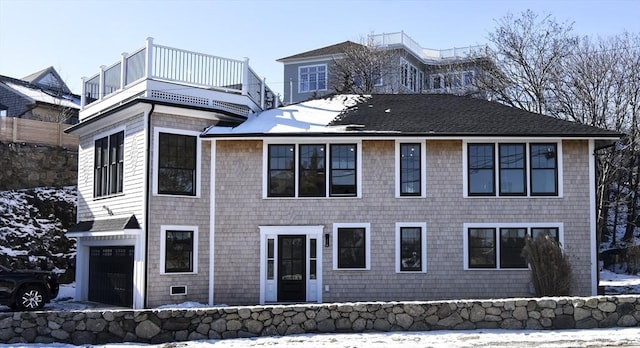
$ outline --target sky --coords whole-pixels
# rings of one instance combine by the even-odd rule
[[[97,74],[101,65],[109,66],[120,59],[121,53],[134,51],[144,46],[146,37],[153,37],[156,44],[233,59],[249,58],[254,71],[266,80],[271,89],[282,95],[284,82],[282,65],[276,59],[349,40],[359,42],[369,34],[393,33],[403,31],[425,48],[443,49],[488,43],[487,36],[496,26],[496,21],[509,13],[518,14],[529,9],[541,15],[550,15],[560,22],[573,23],[574,34],[601,37],[616,35],[626,31],[640,33],[640,1],[634,0],[408,0],[321,0],[67,0],[0,0],[0,75],[21,78],[50,66],[54,67],[74,93],[81,93],[81,77]]]

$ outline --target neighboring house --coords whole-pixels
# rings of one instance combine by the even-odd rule
[[[72,93],[52,66],[20,79],[0,75],[0,117],[12,117],[49,122],[73,124],[78,122],[78,114],[80,107],[80,97]]]
[[[476,91],[473,85],[476,74],[480,73],[483,64],[489,61],[491,52],[485,45],[440,50],[424,48],[403,32],[396,33],[369,35],[367,42],[373,47],[396,52],[388,70],[392,71],[388,76],[375,83],[374,93],[425,93],[470,94]],[[335,62],[345,57],[344,52],[362,44],[346,41],[341,43],[324,47],[278,59],[284,66],[284,102],[291,104],[335,93],[340,80]]]
[[[548,234],[563,244],[575,272],[574,295],[596,295],[597,288],[594,148],[619,138],[618,133],[560,120],[469,97],[416,94],[343,95],[275,108],[263,104],[269,89],[262,85],[260,94],[251,94],[248,61],[236,61],[159,46],[148,40],[146,47],[121,59],[113,76],[127,76],[132,64],[138,74],[122,80],[108,80],[109,68],[85,82],[85,103],[87,90],[110,91],[82,107],[80,123],[70,130],[80,136],[78,224],[68,235],[77,239],[76,298],[139,308],[191,301],[212,304],[237,304],[510,297],[531,296],[530,271],[520,254],[526,235]],[[162,58],[185,53],[180,62],[211,61],[195,76],[187,74],[195,68]],[[214,82],[220,74],[227,76],[224,88]],[[233,67],[228,72],[209,68],[224,65]],[[178,68],[184,75],[163,75]]]

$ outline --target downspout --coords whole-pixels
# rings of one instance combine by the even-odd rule
[[[217,155],[216,151],[217,143],[215,139],[210,141],[211,154],[210,152],[210,206],[209,239],[209,286],[208,301],[210,306],[214,306],[214,291],[215,281],[214,277],[215,273],[214,271],[215,265],[215,222],[216,224],[215,215],[216,211],[215,208],[216,186],[216,159]]]
[[[155,103],[151,102],[151,107],[147,114],[147,122],[146,127],[147,133],[145,157],[146,167],[145,169],[146,181],[144,198],[145,210],[144,228],[145,234],[145,243],[143,260],[144,272],[144,296],[143,307],[147,309],[148,293],[148,267],[147,262],[149,249],[148,244],[149,235],[150,197],[150,186],[152,181],[151,174],[150,156],[151,148],[151,136],[152,132],[151,127],[151,117],[155,107]]]

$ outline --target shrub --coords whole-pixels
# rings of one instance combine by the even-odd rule
[[[544,234],[540,234],[534,239],[527,237],[523,251],[523,255],[529,264],[531,269],[533,283],[536,296],[566,296],[570,295],[572,287],[572,271],[571,266],[559,243],[549,236]]]

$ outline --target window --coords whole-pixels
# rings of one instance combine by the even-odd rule
[[[373,70],[373,80],[374,86],[382,86],[383,84],[382,72],[380,67],[375,67]]]
[[[295,176],[295,158],[294,145],[270,145],[269,148],[269,196],[276,197],[293,197],[295,193],[295,184],[294,180]]]
[[[461,87],[462,83],[461,82],[461,77],[460,73],[453,73],[451,76],[452,83],[452,87],[457,88]]]
[[[532,238],[535,239],[541,234],[546,235],[552,238],[558,243],[560,243],[559,237],[559,233],[558,228],[532,228]]]
[[[495,195],[494,176],[494,144],[469,144],[468,149],[468,167],[469,195]]]
[[[439,75],[433,75],[432,78],[432,88],[435,89],[441,89],[442,87],[442,77]]]
[[[316,238],[312,238],[310,239],[309,240],[309,279],[313,280],[317,279],[317,240]]]
[[[5,106],[1,104],[0,105],[0,117],[4,117],[8,116],[8,108]]]
[[[499,144],[500,170],[500,195],[526,195],[525,158],[525,144]]]
[[[158,135],[158,158],[157,193],[162,194],[177,195],[196,196],[196,177],[197,170],[196,166],[198,154],[197,143],[197,136],[159,132]]]
[[[496,262],[496,254],[495,250],[496,244],[495,228],[469,228],[468,231],[469,268],[495,268]]]
[[[94,197],[100,197],[124,192],[123,191],[124,145],[124,130],[111,135],[97,139],[94,144]]]
[[[270,237],[267,241],[267,279],[269,280],[273,280],[274,278],[274,267],[275,255],[275,251],[274,247],[275,239],[271,238]]]
[[[358,148],[356,144],[270,144],[267,147],[267,197],[327,197],[327,191],[331,197],[346,196],[358,196]],[[327,171],[327,160],[330,166]]]
[[[561,190],[559,181],[561,167],[558,160],[559,143],[468,143],[465,149],[466,153],[465,159],[467,169],[465,175],[466,193],[470,196],[495,196],[496,167],[498,176],[499,188],[497,192],[499,196],[561,196]]]
[[[418,92],[418,69],[413,65],[406,60],[401,58],[401,74],[400,72],[401,80],[401,84],[413,92]]]
[[[299,68],[299,92],[303,92],[322,91],[327,90],[327,65],[316,65],[314,66],[305,66]]]
[[[407,272],[426,272],[426,223],[396,223],[396,273]]]
[[[521,254],[525,244],[525,240],[527,233],[527,228],[500,228],[500,268],[527,268],[527,262]]]
[[[399,182],[400,190],[400,196],[421,196],[422,192],[422,164],[421,143],[401,143],[399,146],[399,174],[400,178]]]
[[[370,247],[369,224],[334,224],[333,238],[334,252],[334,269],[353,269],[366,270],[370,269]]]
[[[531,144],[531,191],[532,195],[557,195],[558,191],[557,182],[558,184],[557,157],[557,144],[551,143],[547,144]]]
[[[330,196],[355,196],[357,192],[356,187],[356,144],[331,144],[331,156],[330,163],[331,167],[330,176]]]
[[[161,226],[161,248],[160,273],[197,273],[197,247],[198,243],[197,232],[197,227],[193,226]]]
[[[326,194],[326,181],[325,158],[325,145],[315,145],[300,145],[299,176],[299,195],[302,197],[324,197]],[[293,176],[295,173],[291,172]]]
[[[358,73],[353,77],[353,81],[354,85],[358,87],[362,87],[366,88],[371,86],[382,86],[383,84],[381,69],[378,67],[373,67],[372,69]]]
[[[465,72],[463,72],[463,85],[466,87],[471,86],[473,85],[474,75],[473,77],[473,72],[469,71]]]
[[[494,224],[481,223],[477,224],[465,224],[464,242],[465,246],[465,269],[525,269],[529,266],[522,254],[527,236],[534,238],[541,234],[549,235],[559,243],[561,235],[561,224],[556,223],[502,224]]]

